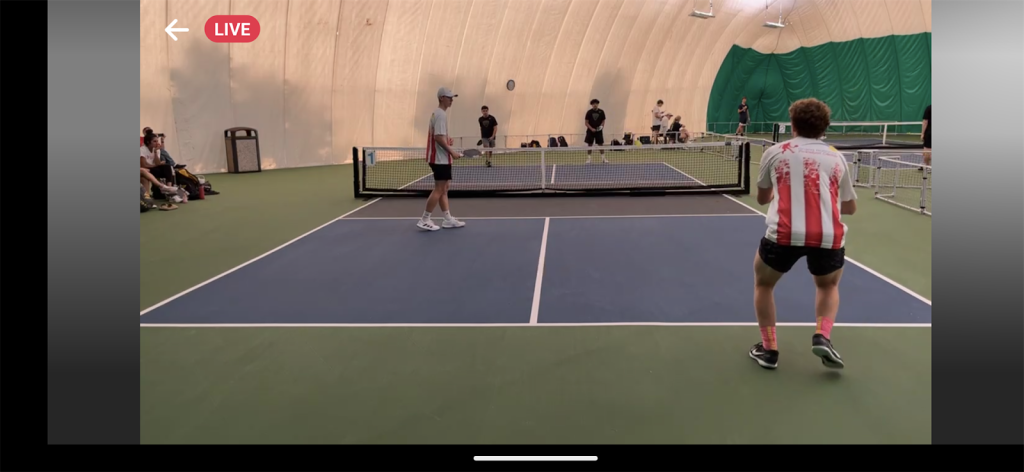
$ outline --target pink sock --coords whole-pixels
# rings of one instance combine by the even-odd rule
[[[766,350],[778,350],[776,335],[776,329],[775,325],[770,327],[760,327],[762,342]]]
[[[817,323],[816,334],[822,334],[826,339],[830,339],[830,335],[832,327],[834,322],[831,320],[823,317],[817,319]]]

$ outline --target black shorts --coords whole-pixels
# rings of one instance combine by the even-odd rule
[[[739,123],[741,125],[746,126],[749,122],[749,118],[740,118]]]
[[[452,166],[449,164],[444,164],[430,163],[429,165],[433,173],[433,178],[435,182],[442,181],[448,181],[452,180]]]
[[[926,134],[923,141],[923,147],[928,149],[932,149],[931,136],[930,134]]]
[[[661,126],[659,125],[655,125],[651,127],[651,130],[654,132],[658,132],[661,130]]]
[[[799,259],[806,256],[808,269],[813,276],[825,276],[843,268],[845,261],[845,248],[832,249],[796,246],[782,246],[763,237],[760,243],[758,253],[762,261],[771,268],[780,273],[787,273]]]
[[[603,135],[603,131],[592,131],[588,129],[585,138],[585,143],[588,145],[594,145],[603,146],[605,141]]]

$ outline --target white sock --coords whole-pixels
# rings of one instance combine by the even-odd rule
[[[445,220],[450,221],[453,219],[452,214],[451,216],[450,211],[446,211],[445,210],[444,215]]]
[[[422,216],[421,219],[424,221],[430,220],[431,216],[431,212],[429,212],[425,211]]]

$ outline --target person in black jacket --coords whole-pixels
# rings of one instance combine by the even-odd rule
[[[932,135],[931,118],[931,105],[928,105],[925,110],[922,121],[923,128],[922,133],[923,148],[925,149],[924,156],[924,164],[930,166],[931,164],[931,139]]]

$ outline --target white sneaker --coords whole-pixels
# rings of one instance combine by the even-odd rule
[[[429,231],[436,231],[442,229],[437,225],[433,221],[429,219],[425,220],[422,219],[418,221],[417,226],[418,228]]]
[[[591,159],[589,156],[586,160],[585,164],[589,164],[591,163]]]
[[[464,222],[453,218],[449,220],[443,220],[442,227],[445,228],[460,228],[465,226],[467,224]]]
[[[602,159],[603,163],[610,163],[607,158],[606,158],[602,156]]]

